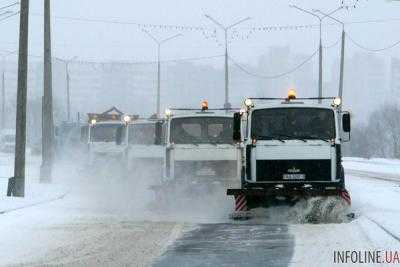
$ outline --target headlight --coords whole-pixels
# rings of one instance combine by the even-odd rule
[[[131,121],[131,117],[128,115],[124,115],[123,118],[123,120],[125,123],[129,123]]]
[[[97,121],[95,120],[97,119],[93,119],[89,122],[93,125],[96,124]]]
[[[333,103],[334,106],[340,106],[341,104],[341,100],[338,96],[337,98],[334,98]]]
[[[165,111],[165,115],[166,117],[170,117],[172,115],[172,111],[171,110],[167,108]]]
[[[250,98],[246,98],[248,99],[245,99],[244,104],[249,108],[254,106],[253,102]]]

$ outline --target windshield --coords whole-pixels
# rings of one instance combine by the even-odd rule
[[[92,142],[115,142],[118,128],[121,127],[121,124],[96,124],[91,128],[90,133],[90,138]]]
[[[192,117],[188,118],[180,118],[172,119],[170,127],[171,127],[170,141],[175,144],[210,143],[232,143],[232,139],[233,131],[232,129],[233,119],[228,117]]]
[[[329,109],[311,108],[275,108],[271,109],[253,110],[251,124],[251,137],[260,140],[269,140],[276,139],[280,140],[301,139],[322,139],[326,140],[335,138],[335,123],[333,111]]]
[[[147,123],[143,124],[134,124],[129,126],[129,143],[132,144],[137,144],[150,145],[155,144],[155,124],[151,123]]]

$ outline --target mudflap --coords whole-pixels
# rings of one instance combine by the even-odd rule
[[[341,199],[349,206],[351,205],[351,198],[349,193],[346,189],[342,188],[318,189],[309,188],[300,190],[298,189],[281,189],[275,188],[271,189],[257,188],[247,188],[243,189],[227,189],[227,195],[234,196],[235,202],[235,206],[234,211],[230,214],[230,218],[236,220],[246,220],[252,218],[251,210],[257,208],[262,207],[266,208],[280,205],[293,206],[301,200],[306,200],[314,198],[329,197],[337,197]]]
[[[237,194],[239,195],[234,195],[235,201],[235,210],[231,213],[230,213],[229,217],[234,220],[247,220],[251,218],[251,212],[249,211],[247,201],[248,197],[244,194]]]

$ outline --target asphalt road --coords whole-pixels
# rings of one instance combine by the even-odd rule
[[[288,266],[294,251],[294,239],[292,235],[288,233],[288,227],[285,225],[268,225],[228,224],[225,223],[221,224],[201,224],[197,228],[186,233],[172,245],[167,250],[153,265],[157,267],[193,266]]]

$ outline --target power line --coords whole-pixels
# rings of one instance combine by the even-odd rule
[[[210,30],[215,29],[202,26],[194,25],[165,24],[141,23],[116,19],[105,19],[87,18],[68,16],[53,16],[54,19],[60,20],[64,20],[80,22],[97,23],[113,24],[126,25],[133,25],[144,28],[152,28],[174,30],[180,30],[199,31]],[[272,31],[301,30],[319,28],[319,24],[303,24],[281,25],[263,25],[247,27],[236,27],[232,29],[235,31],[240,30],[263,31]],[[391,22],[399,22],[400,18],[388,18],[386,19],[369,19],[365,20],[353,21],[344,22],[345,25],[360,24],[380,23]],[[324,26],[332,26],[337,25],[336,23],[325,23]],[[32,16],[43,16],[43,14],[33,13]]]
[[[209,59],[224,57],[224,55],[214,55],[212,56],[195,57],[185,58],[176,59],[162,60],[159,62],[163,63],[174,62],[191,61],[195,61]],[[141,61],[137,62],[133,62],[129,64],[153,64],[158,62],[156,61],[144,61],[140,62]]]
[[[398,45],[400,44],[400,41],[396,41],[396,42],[390,45],[383,48],[375,49],[369,48],[365,46],[354,40],[351,36],[347,35],[347,38],[356,46],[364,50],[371,52],[379,52],[393,48]]]
[[[15,3],[7,5],[7,6],[0,7],[0,10],[8,8],[19,4],[19,2],[15,2]]]
[[[18,11],[19,12],[15,12],[5,17],[1,18],[0,17],[0,21],[3,21],[7,19],[18,15],[20,12]]]
[[[322,47],[325,49],[329,49],[336,46],[341,40],[341,38],[338,38],[335,42],[329,45],[325,46]]]
[[[179,30],[201,31],[207,29],[207,28],[200,26],[183,25],[167,24],[161,24],[139,23],[135,22],[113,19],[97,19],[77,17],[63,16],[53,16],[54,19],[61,20],[65,20],[81,22],[98,23],[112,24],[129,25],[134,25],[143,28],[156,28],[160,29]],[[43,16],[43,14],[34,13],[31,15],[36,16]]]
[[[232,62],[241,70],[248,75],[263,79],[274,79],[282,77],[290,74],[298,70],[299,69],[308,62],[311,61],[318,52],[318,50],[315,51],[315,52],[311,54],[311,55],[298,65],[294,67],[294,68],[290,70],[279,74],[271,75],[264,75],[253,73],[246,69],[246,68],[230,57],[229,57]]]

